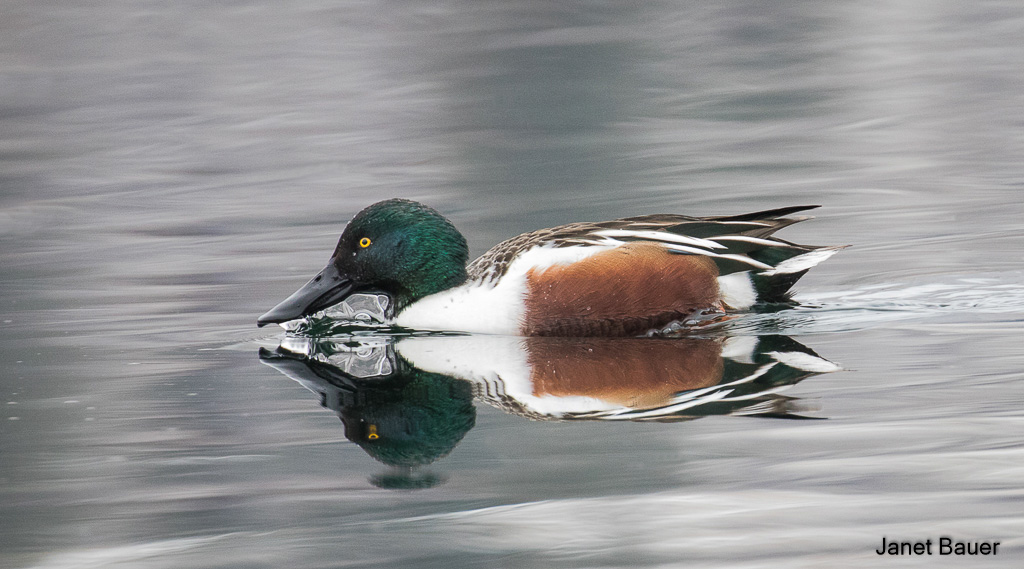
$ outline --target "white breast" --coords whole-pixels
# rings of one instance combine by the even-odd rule
[[[425,297],[407,307],[395,317],[394,322],[398,326],[418,330],[436,330],[491,334],[518,335],[524,313],[525,279],[518,279],[514,282],[506,278],[495,286],[477,283],[470,283]]]
[[[525,251],[510,263],[504,276],[497,283],[472,282],[422,298],[402,310],[393,320],[396,325],[417,330],[459,331],[473,333],[512,335],[519,335],[525,312],[525,299],[527,292],[526,276],[529,271],[547,268],[554,265],[571,264],[597,253],[609,250],[613,246],[582,246],[562,247],[538,246]]]

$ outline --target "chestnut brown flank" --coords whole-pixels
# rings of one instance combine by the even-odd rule
[[[526,312],[522,328],[524,335],[551,336],[612,336],[637,335],[685,317],[699,309],[721,309],[717,279],[718,271],[713,261],[704,256],[671,254],[660,245],[636,242],[627,244],[568,265],[556,265],[546,269],[528,271],[527,278]]]
[[[657,407],[668,403],[676,393],[716,385],[722,380],[723,368],[720,342],[713,339],[694,338],[672,339],[624,339],[594,338],[582,339],[533,337],[526,340],[534,396],[585,396],[637,409]]]

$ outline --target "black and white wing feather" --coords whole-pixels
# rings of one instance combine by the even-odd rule
[[[470,264],[468,268],[470,278],[483,281],[495,281],[503,276],[509,264],[523,252],[534,247],[615,246],[638,241],[658,243],[674,254],[707,256],[715,262],[721,276],[744,272],[751,272],[761,301],[785,300],[785,293],[804,272],[833,254],[842,247],[823,247],[800,245],[776,238],[773,233],[809,217],[785,217],[820,206],[796,206],[733,216],[703,217],[665,214],[631,217],[608,221],[574,223],[524,234],[500,243]]]

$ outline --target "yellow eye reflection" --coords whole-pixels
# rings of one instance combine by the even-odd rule
[[[362,237],[359,242],[359,246],[362,248],[366,248],[370,246],[371,244],[371,240],[366,237]]]
[[[379,437],[376,425],[372,424],[368,428],[368,433],[367,438],[370,440],[377,440]]]

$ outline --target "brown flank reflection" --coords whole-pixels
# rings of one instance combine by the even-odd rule
[[[713,386],[719,383],[723,376],[722,343],[717,340],[700,338],[627,340],[608,338],[573,339],[537,337],[526,339],[527,357],[531,370],[534,396],[584,396],[636,409],[645,409],[665,405],[679,392]]]

